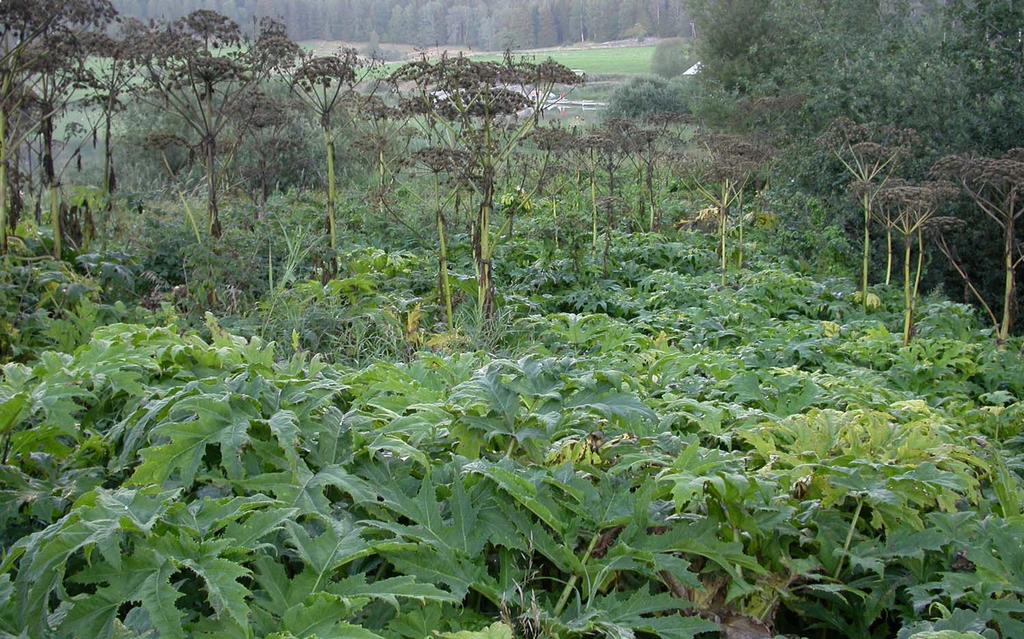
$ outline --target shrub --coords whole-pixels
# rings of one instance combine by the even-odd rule
[[[652,61],[652,73],[667,79],[671,79],[682,75],[691,65],[689,50],[682,38],[671,38],[660,41],[656,46]]]
[[[611,97],[607,113],[608,119],[645,119],[658,114],[686,114],[690,112],[684,84],[680,82],[670,82],[654,76],[634,78],[627,84],[618,88]]]

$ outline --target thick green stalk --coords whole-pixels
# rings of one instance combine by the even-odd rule
[[[211,138],[206,144],[206,157],[205,161],[206,165],[208,190],[207,208],[208,226],[208,231],[213,238],[220,238],[222,230],[219,218],[219,211],[217,199],[216,160],[216,148]]]
[[[220,238],[222,234],[222,228],[219,217],[218,196],[217,190],[216,159],[217,150],[216,139],[213,133],[208,131],[205,142],[206,158],[205,157],[208,188],[207,210],[208,216],[208,229],[211,236],[215,238]],[[212,87],[207,87],[206,108],[207,113],[206,123],[214,123],[213,94]]]
[[[613,165],[610,158],[607,167],[609,190],[609,196],[606,207],[605,236],[603,260],[603,271],[606,278],[610,275],[610,256],[611,236],[613,224],[614,199],[616,192],[615,174]]]
[[[48,188],[49,195],[50,217],[53,235],[53,254],[56,259],[60,259],[62,255],[62,231],[59,194],[59,188],[55,182],[51,182]]]
[[[738,257],[738,268],[741,269],[743,268],[744,260],[744,226],[742,216],[739,222]]]
[[[649,199],[650,213],[650,228],[651,232],[657,232],[660,228],[660,221],[658,213],[656,197],[654,187],[654,170],[652,165],[648,165],[646,171],[646,188]]]
[[[905,346],[910,344],[913,319],[913,285],[911,275],[911,239],[909,235],[904,237],[904,312],[903,335],[903,342]]]
[[[891,278],[893,262],[893,240],[891,227],[888,227],[886,232],[887,252],[887,261],[886,268],[885,285],[888,287],[891,283]]]
[[[108,208],[113,185],[112,172],[111,124],[110,117],[107,115],[105,127],[104,148],[104,160],[102,194],[107,203]]]
[[[0,107],[0,255],[6,255],[8,246],[7,241],[8,212],[7,195],[8,182],[7,155],[8,150],[7,145],[7,124],[6,111]]]
[[[477,310],[482,321],[487,321],[493,318],[494,308],[494,289],[492,277],[493,262],[490,232],[490,222],[496,185],[496,170],[492,161],[486,160],[483,169],[481,200],[477,213],[475,257],[477,280]],[[491,130],[487,126],[484,131],[485,146],[489,148],[491,144]]]
[[[997,338],[1000,345],[1004,344],[1009,339],[1013,316],[1012,308],[1016,288],[1014,259],[1015,247],[1015,220],[1014,216],[1015,202],[1011,199],[1006,220],[1004,238],[1004,259],[1005,277],[1002,318]]]
[[[863,506],[863,500],[858,498],[857,504],[844,544],[843,551],[838,564],[834,572],[833,578],[838,579],[841,573],[844,561],[848,555],[849,551],[856,528]]]
[[[179,190],[178,194],[181,201],[188,220],[193,231],[197,244],[202,244],[202,239],[198,224],[190,206],[183,192]],[[166,153],[162,153],[163,162],[168,174],[173,180],[174,174],[167,158]]]
[[[383,218],[385,205],[384,194],[386,182],[386,167],[383,149],[379,149],[377,161],[378,169],[378,213]]]
[[[490,225],[491,204],[486,195],[484,200],[481,204],[478,215],[478,257],[477,261],[478,291],[478,313],[482,319],[490,319],[493,308],[493,303],[491,279],[491,258]]]
[[[739,233],[738,244],[738,268],[742,270],[744,261],[744,218],[743,191],[741,190],[738,196],[738,229]]]
[[[41,124],[43,151],[43,175],[48,189],[50,222],[53,234],[53,256],[59,260],[62,255],[62,234],[60,210],[59,193],[53,155],[53,121],[51,116],[46,116]]]
[[[102,191],[102,198],[103,210],[106,214],[102,223],[103,228],[109,233],[113,220],[113,194],[115,187],[112,144],[112,117],[111,112],[113,108],[112,104],[108,103],[105,115],[104,156]]]
[[[338,247],[336,220],[336,186],[335,163],[335,145],[334,138],[329,127],[325,125],[323,129],[324,133],[326,153],[327,175],[327,222],[331,251],[336,251]]]
[[[598,240],[598,215],[597,198],[596,171],[591,171],[590,178],[592,213],[592,255],[596,256]],[[593,150],[591,152],[592,163],[596,164]]]
[[[919,298],[920,285],[924,266],[924,242],[923,231],[919,229],[917,233],[917,252],[918,250],[916,270],[914,281],[913,296],[914,309],[916,312],[916,305]]]
[[[579,575],[574,573],[565,585],[554,610],[554,616],[557,617],[563,612],[573,589],[578,581]],[[581,566],[585,566],[601,537],[600,531],[597,531],[592,539],[581,561]]]
[[[721,281],[723,288],[727,283],[727,240],[726,236],[727,232],[728,217],[729,187],[727,182],[723,182],[722,187],[721,198],[719,206],[719,226]]]
[[[557,200],[552,200],[553,214],[554,236],[555,247],[557,251],[559,247],[559,226],[558,207]]]
[[[862,263],[861,286],[862,303],[865,310],[868,308],[868,277],[870,257],[870,239],[871,202],[869,194],[864,194],[862,202],[864,213],[864,241]]]
[[[439,189],[437,176],[435,174],[435,187],[436,223],[438,235],[438,244],[439,248],[438,257],[438,271],[439,291],[446,316],[446,320],[449,332],[454,329],[453,312],[453,305],[448,270],[448,260],[447,243],[443,212],[438,193]]]
[[[645,191],[643,166],[638,164],[637,168],[636,179],[637,201],[637,221],[638,231],[645,217],[647,201]],[[653,220],[648,229],[653,231]]]

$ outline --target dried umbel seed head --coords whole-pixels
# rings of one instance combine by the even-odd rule
[[[388,83],[395,85],[407,82],[411,82],[415,83],[427,78],[433,67],[430,61],[424,57],[418,60],[406,63],[402,65],[388,76]]]
[[[877,192],[877,201],[882,208],[890,211],[897,227],[905,231],[914,230],[932,222],[937,211],[943,204],[956,196],[957,190],[951,183],[940,181],[913,184],[902,181],[893,181]]]
[[[774,157],[774,148],[750,138],[731,134],[704,134],[699,139],[707,152],[702,158],[698,158],[689,168],[703,174],[706,179],[714,183],[720,183],[728,181],[743,182],[762,169]]]
[[[531,101],[523,92],[499,87],[492,87],[480,92],[475,92],[468,89],[457,89],[453,91],[440,92],[433,96],[432,112],[445,119],[453,120],[464,117],[492,117],[511,116],[519,113],[531,106]]]
[[[5,36],[0,48],[5,51],[21,42],[33,39],[39,35],[79,31],[90,28],[103,28],[112,22],[117,14],[110,0],[4,0],[0,5],[0,32]]]
[[[1024,149],[1013,149],[1002,156],[994,158],[986,157],[954,155],[943,158],[933,166],[932,172],[935,176],[957,180],[975,192],[986,190],[993,190],[1004,193],[1009,192],[1012,188],[1024,188]]]
[[[113,37],[104,32],[92,31],[89,31],[78,34],[78,38],[79,44],[83,53],[89,56],[103,56],[109,59],[119,60],[124,57],[125,45],[123,41]]]
[[[531,138],[540,150],[551,153],[560,154],[569,152],[577,142],[577,138],[570,132],[558,126],[549,126],[545,127],[539,127],[531,133]]]
[[[648,125],[663,129],[686,124],[694,124],[694,117],[688,114],[672,113],[661,112],[650,115],[645,120]]]
[[[890,125],[885,126],[881,126],[877,128],[877,137],[879,142],[884,145],[905,152],[911,148],[921,143],[921,136],[915,129],[898,127]]]
[[[1015,148],[1008,151],[1004,154],[1003,159],[1008,161],[1024,163],[1024,148]]]
[[[29,60],[28,71],[34,73],[53,75],[61,72],[84,71],[78,63],[82,61],[87,53],[83,42],[77,34],[66,32],[57,32],[38,39],[26,46],[24,59]]]
[[[203,84],[213,85],[223,82],[242,80],[247,77],[249,71],[245,65],[239,61],[234,59],[212,55],[202,50],[190,60],[189,65],[192,76]]]
[[[875,183],[868,181],[856,179],[850,182],[847,187],[849,191],[855,199],[860,199],[866,196],[872,197],[876,194],[878,187]]]
[[[403,111],[401,107],[395,107],[389,106],[381,97],[374,95],[368,96],[353,96],[355,103],[348,105],[351,107],[357,107],[362,113],[375,120],[398,120],[402,118]]]
[[[301,88],[307,91],[312,91],[318,89],[330,89],[340,86],[353,86],[357,80],[357,72],[360,62],[357,52],[353,49],[345,49],[336,55],[324,56],[311,58],[303,61],[293,76],[295,83]]]
[[[166,151],[173,148],[189,148],[189,143],[184,139],[177,135],[165,133],[155,133],[147,136],[143,142],[143,146],[148,149],[162,151]]]
[[[258,130],[269,129],[286,125],[293,117],[294,105],[291,101],[266,94],[258,90],[253,90],[236,104],[232,114],[248,126]]]
[[[929,223],[929,228],[934,231],[941,234],[947,232],[962,229],[966,226],[966,222],[959,218],[952,216],[934,216]]]
[[[890,150],[880,144],[873,142],[866,141],[850,145],[850,148],[855,155],[869,162],[884,161],[891,154]]]
[[[509,53],[502,62],[476,61],[461,55],[453,57],[446,55],[435,61],[424,59],[403,65],[388,78],[393,85],[414,84],[422,93],[434,96],[433,107],[441,107],[443,117],[451,117],[456,113],[462,116],[498,116],[516,113],[540,100],[547,89],[556,84],[578,84],[582,79],[564,66],[549,60],[540,64],[514,60]]]
[[[651,128],[638,128],[632,137],[632,148],[635,150],[649,151],[657,142],[661,136],[661,132]]]
[[[550,84],[571,86],[575,86],[581,84],[585,81],[585,77],[574,72],[567,67],[550,59],[532,68],[526,67],[527,75],[533,75],[532,81],[536,84]]]
[[[134,63],[152,70],[160,69],[168,86],[189,87],[193,82],[210,83],[240,79],[246,75],[248,67],[245,57],[237,48],[242,42],[240,29],[233,21],[214,12],[202,10],[167,25],[153,24],[143,29],[134,29],[132,35],[133,45],[130,50]]]
[[[411,116],[424,115],[432,112],[436,101],[434,96],[428,95],[423,96],[415,96],[400,99],[396,108],[398,112],[405,116]]]
[[[868,140],[871,138],[870,128],[865,125],[856,123],[848,118],[842,117],[833,121],[829,127],[818,139],[818,143],[832,150],[839,150],[849,145]]]
[[[919,136],[915,130],[873,123],[856,123],[847,118],[839,118],[834,121],[826,131],[818,139],[819,144],[833,152],[843,154],[852,153],[863,161],[871,163],[882,162],[907,153],[911,147],[919,143]]]
[[[701,136],[700,140],[713,156],[729,156],[755,162],[765,162],[773,156],[774,150],[769,146],[758,141],[754,138],[730,134],[706,134]]]
[[[239,25],[229,18],[214,11],[202,9],[194,12],[172,24],[171,29],[179,37],[193,39],[202,43],[208,48],[216,49],[237,46],[241,43],[242,37]]]
[[[462,151],[438,147],[428,147],[417,151],[412,156],[415,163],[424,167],[433,173],[447,173],[456,175],[465,173],[471,162],[469,154]]]
[[[632,143],[631,137],[637,128],[632,122],[621,119],[613,119],[605,122],[602,127],[585,136],[582,141],[587,149],[606,154],[624,153],[628,152]]]
[[[288,37],[285,25],[279,21],[268,18],[261,18],[259,25],[259,34],[251,53],[252,63],[263,69],[280,71],[290,68],[303,52],[298,45]]]

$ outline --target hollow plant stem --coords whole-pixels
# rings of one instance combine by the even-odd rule
[[[848,555],[854,533],[862,511],[863,505],[863,499],[858,499],[856,508],[844,543],[843,550],[833,576],[837,580],[841,573],[845,559]]]
[[[564,587],[554,610],[554,616],[557,617],[562,613],[575,586],[579,579],[579,573],[572,575]],[[600,539],[601,534],[599,529],[593,537],[581,561],[581,568],[585,566]]]

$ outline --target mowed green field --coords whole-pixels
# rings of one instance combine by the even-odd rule
[[[599,77],[626,77],[649,74],[654,53],[655,46],[616,46],[585,48],[556,48],[513,52],[518,57],[524,57],[538,62],[550,58],[574,70],[584,73],[592,79]],[[325,54],[341,46],[353,46],[342,43],[326,43],[318,41],[300,43],[305,47]],[[450,55],[466,54],[475,59],[496,61],[501,59],[501,53],[476,54],[455,50]],[[403,63],[399,61],[386,62],[375,74],[391,72]],[[439,51],[433,51],[430,56],[440,55]],[[385,45],[394,47],[400,45]]]
[[[651,73],[651,62],[655,47],[651,46],[636,46],[634,47],[618,47],[560,50],[556,49],[518,54],[541,61],[550,58],[574,70],[582,72],[591,77],[600,76],[631,76]],[[498,59],[498,56],[480,56],[480,59]]]

